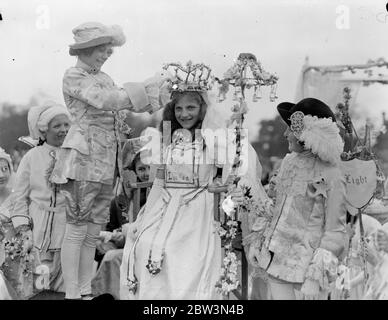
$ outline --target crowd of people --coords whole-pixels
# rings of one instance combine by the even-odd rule
[[[276,164],[267,186],[261,185],[261,166],[257,154],[247,142],[243,159],[248,165],[237,180],[231,180],[231,163],[219,156],[229,148],[204,132],[217,129],[228,129],[228,123],[216,107],[208,85],[200,79],[194,84],[164,71],[142,82],[125,84],[120,88],[101,68],[116,47],[125,44],[125,37],[120,27],[88,22],[73,29],[74,41],[68,53],[76,58],[76,64],[65,72],[63,80],[64,105],[51,102],[31,108],[28,113],[29,136],[37,143],[22,158],[16,171],[10,155],[0,149],[0,299],[29,299],[42,290],[63,292],[67,300],[88,300],[107,293],[114,299],[222,299],[218,284],[223,270],[224,251],[214,211],[215,193],[227,194],[236,209],[245,204],[244,188],[249,187],[250,196],[257,205],[237,216],[242,232],[244,252],[248,258],[251,288],[250,299],[388,299],[387,273],[388,226],[365,214],[353,216],[347,209],[347,187],[340,168],[341,156],[344,146],[336,117],[329,106],[316,98],[306,98],[296,103],[283,102],[276,107],[287,127],[284,136],[289,142],[289,153]],[[167,122],[170,127],[170,141],[150,155],[149,141],[135,138],[128,141],[123,130],[126,111],[154,113],[161,109],[163,114],[159,130],[151,127],[152,132],[162,133]],[[43,287],[36,287],[36,277],[43,277]],[[144,185],[135,197],[137,183]]]

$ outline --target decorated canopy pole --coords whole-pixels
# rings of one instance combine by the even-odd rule
[[[246,99],[246,95],[247,91],[253,88],[253,102],[258,102],[262,97],[261,87],[270,86],[270,101],[273,102],[277,99],[276,93],[278,77],[265,71],[262,67],[256,56],[250,53],[241,53],[238,57],[237,61],[227,70],[222,78],[213,78],[219,85],[218,102],[224,101],[231,85],[234,88],[233,99],[236,103],[232,106],[232,115],[229,121],[229,125],[234,125],[236,152],[233,162],[231,172],[226,180],[227,192],[226,197],[222,204],[222,208],[226,214],[226,218],[222,226],[218,226],[219,233],[224,244],[225,252],[221,277],[216,285],[220,293],[227,297],[230,292],[238,288],[239,283],[237,279],[237,258],[232,244],[237,232],[238,224],[237,220],[238,210],[243,210],[247,211],[254,210],[255,203],[250,193],[250,188],[242,186],[243,196],[242,202],[238,205],[232,201],[232,194],[240,179],[239,169],[242,165],[241,153],[242,147],[241,140],[244,117],[248,110]]]
[[[240,53],[235,63],[225,73],[222,79],[216,77],[215,79],[219,84],[218,102],[222,102],[226,99],[226,95],[231,85],[234,89],[233,100],[237,102],[232,108],[232,115],[230,120],[230,124],[235,123],[236,145],[236,156],[233,163],[231,177],[233,179],[233,183],[237,185],[239,178],[237,175],[237,171],[241,164],[241,132],[245,115],[248,111],[246,99],[246,92],[253,88],[253,102],[258,102],[262,97],[262,87],[266,86],[270,86],[270,101],[273,102],[277,99],[276,93],[278,77],[274,74],[270,74],[263,69],[260,62],[257,60],[256,56],[250,53]]]

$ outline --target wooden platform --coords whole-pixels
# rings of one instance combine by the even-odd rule
[[[56,292],[52,291],[43,291],[28,300],[64,300],[65,294],[65,293]]]

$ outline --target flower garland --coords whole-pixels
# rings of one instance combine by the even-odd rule
[[[126,119],[128,114],[128,112],[124,110],[119,110],[121,111],[117,112],[117,116],[118,128],[121,135],[127,139],[129,139],[131,136],[133,132],[133,129],[126,123]]]
[[[228,296],[230,292],[237,289],[239,285],[237,270],[239,265],[242,264],[238,260],[233,246],[233,242],[236,237],[238,230],[238,223],[236,219],[237,213],[248,213],[259,210],[260,206],[253,198],[250,192],[252,188],[242,185],[241,187],[243,195],[243,201],[238,206],[232,199],[230,194],[223,201],[221,206],[226,215],[226,221],[222,224],[217,225],[217,230],[225,249],[225,256],[223,260],[223,265],[220,278],[216,284],[217,291],[224,296]]]
[[[236,203],[232,200],[231,192],[234,188],[232,187],[222,203],[222,208],[226,215],[226,219],[223,225],[218,225],[218,231],[225,249],[225,256],[223,260],[223,265],[220,278],[216,284],[216,290],[226,298],[230,292],[238,288],[239,284],[237,277],[237,267],[239,263],[233,247],[233,241],[237,233],[238,223],[236,219],[238,207]],[[237,176],[237,171],[241,164],[240,155],[241,157],[241,129],[244,115],[247,111],[246,105],[243,101],[241,96],[241,104],[233,106],[232,110],[233,114],[230,122],[236,121],[235,133],[236,153],[232,167],[232,171],[227,180],[227,184],[237,186],[240,177]]]
[[[249,89],[253,87],[255,91],[253,101],[257,102],[259,97],[257,94],[261,86],[271,86],[270,100],[273,101],[277,98],[276,93],[276,88],[278,77],[267,72],[263,69],[260,63],[252,53],[241,53],[233,66],[227,70],[222,79],[214,78],[220,85],[219,89],[218,100],[220,102],[226,99],[226,94],[229,89],[229,85],[232,85],[235,89],[233,100],[239,102],[232,107],[232,115],[227,125],[228,126],[235,122],[234,134],[235,132],[235,138],[236,152],[231,171],[226,181],[229,190],[222,204],[222,208],[226,214],[226,218],[223,225],[219,224],[217,228],[225,249],[225,255],[221,275],[216,285],[217,290],[224,296],[228,296],[230,292],[238,288],[239,284],[237,277],[237,267],[239,263],[233,248],[233,241],[236,237],[238,225],[237,218],[239,212],[250,212],[258,207],[250,193],[250,188],[244,186],[240,186],[243,192],[243,201],[238,206],[232,199],[232,191],[237,188],[240,177],[239,169],[242,164],[241,154],[242,148],[241,140],[243,137],[242,126],[244,119],[244,115],[249,111],[245,99],[245,89]],[[250,69],[253,77],[248,77],[247,72],[248,67]]]
[[[251,227],[253,232],[250,233],[250,235],[246,236],[243,241],[243,245],[250,245],[252,242],[260,251],[265,239],[264,232],[266,227],[270,222],[272,218],[272,209],[274,206],[274,201],[270,198],[263,200],[258,198],[258,201],[254,200],[250,194],[250,188],[244,187],[244,200],[242,206],[243,210],[248,213],[255,212],[254,218],[255,217],[252,227]]]
[[[231,291],[238,289],[239,283],[237,273],[238,264],[240,264],[234,251],[233,245],[233,241],[235,238],[237,233],[238,223],[235,219],[236,213],[238,208],[235,202],[231,199],[231,195],[228,195],[222,203],[222,208],[226,214],[226,220],[222,225],[218,221],[216,228],[223,244],[225,249],[225,255],[223,261],[223,266],[221,269],[221,274],[219,279],[216,284],[216,290],[225,297],[227,297]]]

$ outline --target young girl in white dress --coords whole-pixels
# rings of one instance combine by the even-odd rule
[[[165,107],[161,127],[164,140],[166,131],[162,129],[170,126],[171,142],[162,141],[167,145],[162,153],[165,161],[157,167],[155,181],[145,204],[134,223],[130,226],[126,239],[120,278],[121,286],[120,299],[148,299],[152,300],[165,299],[217,299],[221,297],[215,288],[221,274],[221,243],[214,217],[214,196],[211,190],[219,169],[229,167],[223,173],[223,179],[231,166],[220,162],[217,155],[225,151],[225,145],[216,146],[210,137],[215,135],[204,134],[206,129],[226,129],[226,123],[221,123],[225,115],[216,113],[216,108],[210,101],[206,86],[201,86],[196,83],[191,86],[182,81],[181,86],[172,87],[171,101]],[[232,197],[237,203],[241,196],[241,190],[235,189],[232,193]],[[216,121],[221,127],[215,126]]]

